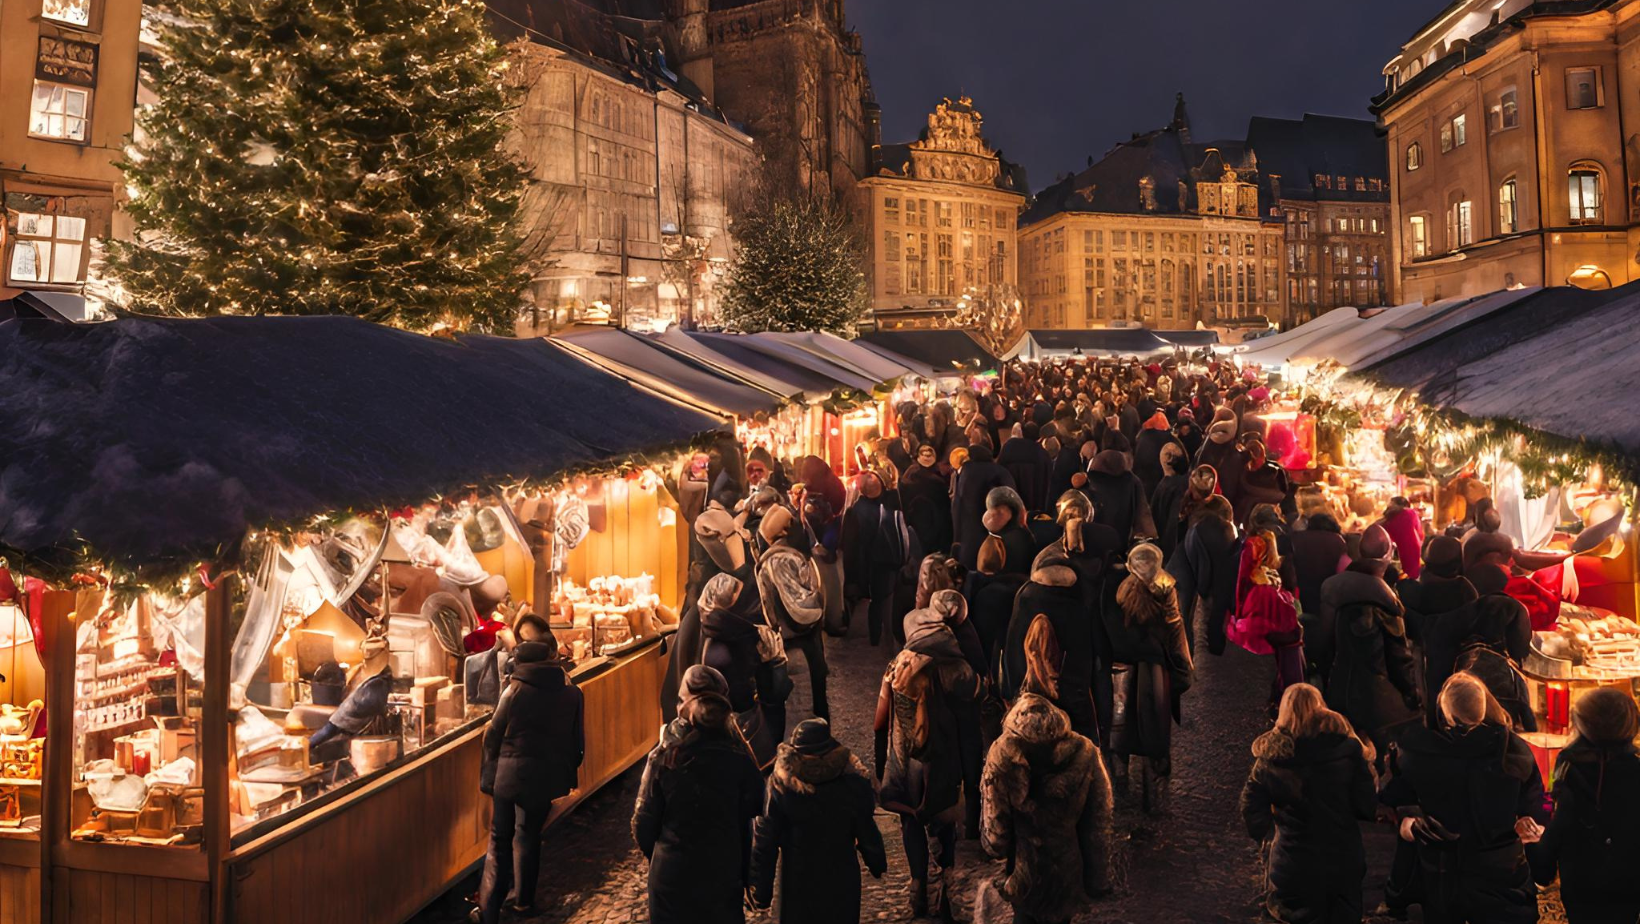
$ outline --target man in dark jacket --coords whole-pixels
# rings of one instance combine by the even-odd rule
[[[1139,478],[1132,473],[1127,455],[1118,449],[1113,448],[1097,453],[1088,467],[1086,491],[1093,500],[1095,508],[1095,521],[1114,528],[1125,544],[1139,538],[1154,538],[1156,531],[1149,504],[1148,494]]]
[[[1321,587],[1324,581],[1335,575],[1345,566],[1348,553],[1348,547],[1338,523],[1329,513],[1315,513],[1308,518],[1306,528],[1291,532],[1290,539],[1299,597],[1304,613],[1311,616],[1319,614],[1321,602]]]
[[[1099,629],[1091,615],[1078,580],[1077,572],[1068,558],[1040,556],[1028,582],[1018,593],[1002,651],[1002,696],[1011,702],[1018,696],[1026,668],[1025,641],[1032,619],[1041,614],[1049,619],[1063,656],[1057,693],[1053,703],[1067,713],[1076,732],[1096,742],[1100,740],[1100,730],[1094,696],[1094,683],[1098,649],[1096,634]]]
[[[895,493],[886,491],[879,475],[867,470],[858,477],[859,495],[845,514],[841,543],[844,560],[845,600],[868,600],[868,627],[871,644],[878,645],[885,625],[895,640],[899,640],[894,628],[902,614],[895,612],[895,599],[902,569],[913,552]]]
[[[1177,582],[1177,596],[1187,629],[1187,637],[1194,653],[1195,625],[1193,615],[1200,601],[1206,625],[1209,653],[1222,656],[1226,645],[1225,617],[1235,602],[1238,573],[1237,535],[1231,521],[1233,515],[1229,504],[1221,495],[1212,495],[1205,500],[1185,535],[1183,542],[1167,564],[1167,569]]]
[[[1476,600],[1478,595],[1474,587],[1461,573],[1462,561],[1461,545],[1454,537],[1442,535],[1431,538],[1427,546],[1425,563],[1418,579],[1403,579],[1397,585],[1396,590],[1406,610],[1405,616],[1408,638],[1418,645],[1423,666],[1426,719],[1433,726],[1436,722],[1436,694],[1451,672],[1451,661],[1443,669],[1432,673],[1429,657],[1430,638],[1446,635],[1438,629],[1445,616]],[[1450,653],[1455,660],[1456,651]]]
[[[1322,625],[1331,625],[1334,639],[1325,692],[1328,706],[1345,716],[1360,736],[1370,739],[1382,756],[1398,728],[1418,720],[1421,701],[1414,658],[1405,633],[1404,608],[1389,585],[1381,578],[1364,570],[1366,563],[1357,563],[1322,584]]]
[[[751,824],[763,805],[764,781],[743,739],[734,728],[726,681],[715,670],[698,664],[685,673],[678,718],[666,726],[647,760],[632,821],[633,834],[639,848],[649,860],[648,908],[651,924],[743,924],[745,888],[750,883],[747,862],[751,847]]]
[[[1150,497],[1153,520],[1158,534],[1156,543],[1163,552],[1165,560],[1171,557],[1183,537],[1182,507],[1189,485],[1189,460],[1182,447],[1175,442],[1162,447],[1158,456],[1162,475]]]
[[[965,567],[972,569],[976,564],[979,547],[987,535],[983,520],[986,509],[986,498],[993,489],[999,487],[1016,488],[1012,477],[994,461],[990,450],[983,446],[972,446],[970,450],[969,458],[955,477],[951,503],[952,519],[958,559]]]
[[[1437,694],[1450,676],[1460,670],[1466,670],[1480,678],[1515,722],[1519,731],[1536,731],[1536,722],[1524,683],[1515,669],[1529,653],[1533,633],[1528,612],[1522,603],[1506,594],[1496,593],[1481,596],[1442,615],[1424,629],[1425,687],[1428,695]],[[1429,712],[1432,725],[1435,713]]]
[[[1146,498],[1153,496],[1158,484],[1167,472],[1162,459],[1162,448],[1169,445],[1178,446],[1182,455],[1183,447],[1169,429],[1170,425],[1164,413],[1157,411],[1146,420],[1134,444],[1133,471],[1144,485]]]
[[[872,876],[880,880],[887,867],[885,846],[875,820],[875,792],[864,764],[831,736],[827,722],[814,718],[801,723],[793,731],[790,743],[781,746],[771,777],[764,814],[755,821],[751,873],[754,906],[765,909],[770,906],[778,857],[781,883],[780,924],[828,924],[859,921],[861,898],[858,852]]]
[[[547,631],[537,640],[523,642],[516,648],[512,681],[493,714],[484,737],[483,791],[492,796],[494,805],[490,842],[479,893],[479,920],[484,924],[497,923],[510,887],[515,887],[512,907],[525,914],[532,909],[540,863],[541,835],[555,799],[568,794],[577,784],[577,772],[585,753],[582,691],[569,682],[559,660],[557,641]],[[518,881],[512,884],[516,863]]]
[[[1048,492],[1053,470],[1053,462],[1038,441],[1038,426],[1034,423],[1027,423],[1022,426],[1023,435],[1007,439],[996,459],[998,465],[1007,470],[1028,510],[1037,511],[1045,509],[1048,502]]]

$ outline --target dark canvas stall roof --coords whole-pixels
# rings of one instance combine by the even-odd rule
[[[906,331],[879,330],[861,335],[857,340],[927,364],[940,371],[948,373],[957,369],[979,371],[997,368],[999,360],[987,351],[965,331],[956,330]]]
[[[1114,328],[1110,329],[1075,330],[1030,330],[1029,335],[1040,349],[1052,351],[1069,351],[1080,349],[1085,353],[1141,354],[1170,349],[1170,344],[1151,330],[1140,328]]]
[[[0,537],[0,550],[30,569],[60,573],[88,557],[141,573],[173,572],[214,555],[256,527],[300,522],[328,512],[415,503],[457,489],[552,475],[682,444],[722,423],[589,365],[547,341],[475,337],[443,341],[342,317],[178,319],[132,318],[88,326],[13,319],[0,327]]]
[[[1423,401],[1480,419],[1506,419],[1557,436],[1611,445],[1632,458],[1640,458],[1640,416],[1633,412],[1633,397],[1640,388],[1640,373],[1629,350],[1612,346],[1640,343],[1640,308],[1634,290],[1595,308],[1489,353],[1453,365],[1429,379],[1418,395]]]
[[[749,418],[760,412],[771,411],[781,403],[780,399],[765,391],[719,376],[664,350],[646,339],[626,331],[610,328],[595,328],[567,332],[551,338],[593,355],[595,363],[604,364],[617,374],[658,390],[673,392],[683,399],[735,417]]]
[[[1213,330],[1155,330],[1155,335],[1168,342],[1177,346],[1189,348],[1200,348],[1218,345],[1220,341],[1218,332]]]
[[[777,375],[741,362],[733,356],[713,348],[680,328],[673,326],[663,331],[640,335],[648,342],[685,361],[692,362],[717,374],[733,378],[777,396],[795,400],[805,400],[804,386],[789,376]],[[822,395],[830,392],[816,391]]]
[[[931,365],[864,341],[856,340],[852,342],[860,349],[866,351],[907,368],[914,374],[925,379],[929,379],[948,374],[949,370],[944,371],[936,369]]]
[[[755,335],[758,339],[782,343],[802,350],[818,359],[859,374],[880,384],[894,381],[910,374],[918,374],[917,365],[909,365],[871,350],[860,344],[823,332],[795,332],[789,333],[767,332]]]
[[[759,341],[751,336],[719,333],[689,332],[687,336],[734,360],[762,373],[798,383],[799,390],[811,398],[825,396],[840,389],[869,390],[875,384],[862,377],[818,360],[810,358],[800,350],[776,343]]]
[[[1388,387],[1416,388],[1445,372],[1480,359],[1521,341],[1538,337],[1617,299],[1631,305],[1640,297],[1640,284],[1631,284],[1622,288],[1600,291],[1590,291],[1564,286],[1541,290],[1497,311],[1358,370],[1365,377]]]

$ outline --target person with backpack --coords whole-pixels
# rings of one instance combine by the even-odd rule
[[[1554,813],[1539,844],[1527,848],[1537,883],[1549,886],[1558,872],[1568,924],[1631,924],[1640,918],[1640,881],[1634,874],[1640,867],[1640,755],[1636,754],[1635,739],[1640,733],[1640,711],[1631,695],[1617,688],[1603,687],[1585,694],[1572,706],[1571,720],[1576,736],[1559,754],[1553,776]]]
[[[824,601],[816,568],[807,551],[806,534],[794,513],[783,505],[775,505],[764,514],[759,525],[759,533],[765,548],[757,564],[757,583],[765,624],[779,629],[786,650],[797,649],[802,651],[810,676],[813,715],[829,720],[827,685],[829,670],[826,658],[823,627]]]
[[[1326,707],[1318,689],[1300,682],[1283,691],[1274,728],[1257,738],[1251,748],[1256,760],[1240,795],[1241,814],[1251,837],[1268,845],[1266,912],[1281,924],[1359,924],[1363,915],[1362,883],[1368,868],[1359,823],[1375,819],[1375,787],[1370,746],[1358,739],[1346,718]]]
[[[905,646],[885,670],[874,717],[876,775],[879,782],[879,805],[899,816],[912,885],[909,908],[913,917],[934,916],[943,922],[953,920],[945,873],[955,864],[955,847],[963,773],[961,755],[961,710],[972,706],[982,690],[982,681],[965,658],[956,635],[942,622],[929,621],[910,628]],[[930,844],[936,848],[930,873]]]
[[[740,605],[740,598],[748,592],[738,579],[728,574],[719,574],[709,581],[701,596],[703,644],[702,664],[711,668],[726,682],[726,697],[734,711],[734,721],[750,747],[760,769],[768,769],[785,732],[786,702],[792,688],[783,644],[778,630],[764,623],[761,610]],[[755,598],[755,590],[748,591]]]
[[[1521,602],[1503,593],[1482,596],[1445,614],[1424,629],[1425,675],[1426,690],[1432,693],[1441,689],[1450,675],[1465,670],[1480,679],[1510,717],[1517,731],[1530,732],[1537,728],[1529,694],[1519,668],[1529,652],[1533,635],[1528,612]]]
[[[754,824],[751,872],[752,905],[760,910],[770,907],[778,860],[781,890],[779,924],[846,924],[859,921],[861,912],[860,859],[874,878],[881,879],[888,868],[885,847],[874,817],[875,795],[867,769],[855,755],[833,738],[826,720],[812,718],[796,725],[789,743],[781,744],[770,779],[764,813]]]
[[[845,513],[841,545],[844,561],[845,601],[867,600],[869,637],[873,646],[879,645],[884,627],[888,628],[894,641],[901,642],[896,626],[895,599],[903,567],[918,558],[896,496],[885,489],[882,479],[876,472],[867,470],[858,476],[859,496]]]
[[[1090,739],[1073,731],[1071,719],[1055,705],[1060,655],[1050,619],[1036,615],[1024,636],[1025,665],[1019,695],[1004,719],[1002,733],[988,751],[982,781],[982,842],[987,854],[1006,861],[999,891],[1013,908],[1015,924],[1067,924],[1088,899],[1101,897],[1109,891],[1108,870],[1112,789],[1097,747]]]

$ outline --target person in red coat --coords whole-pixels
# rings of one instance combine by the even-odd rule
[[[1410,580],[1418,580],[1421,570],[1421,556],[1424,539],[1424,532],[1421,518],[1405,497],[1397,496],[1392,499],[1379,523],[1390,536],[1404,577]]]

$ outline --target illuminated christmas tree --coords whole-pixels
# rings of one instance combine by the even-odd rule
[[[728,328],[748,332],[777,331],[785,332],[808,331],[850,332],[869,303],[864,273],[864,244],[851,216],[839,206],[827,201],[763,199],[763,203],[738,220],[734,228],[738,249],[723,299],[723,318]]]
[[[505,81],[506,53],[488,32],[483,3],[469,0],[178,0],[159,24],[162,62],[146,75],[160,98],[142,114],[126,173],[139,240],[114,246],[110,260],[125,298],[133,309],[180,315],[255,314],[343,314],[417,330],[447,327],[510,332],[523,284],[511,228],[526,182],[526,170],[500,147],[510,128],[512,95]]]

